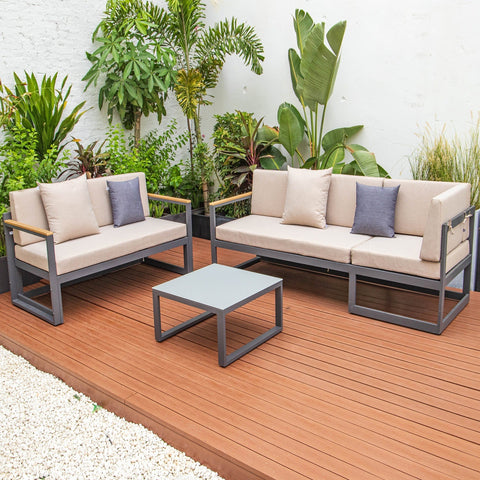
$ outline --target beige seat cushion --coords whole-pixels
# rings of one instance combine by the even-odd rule
[[[323,229],[303,226],[283,224],[281,218],[251,215],[217,227],[216,234],[218,239],[226,241],[302,255],[315,257],[343,263],[350,263],[351,259],[350,251],[352,247],[359,245],[371,238],[370,236],[350,234],[350,227],[327,226]]]
[[[100,228],[100,234],[70,240],[70,241],[55,245],[55,250],[57,269],[59,275],[86,267],[163,243],[184,237],[186,233],[186,228],[184,224],[148,217],[145,221],[114,228],[112,224]],[[18,259],[44,270],[48,271],[45,241],[25,246],[16,246],[15,251]]]
[[[103,177],[88,180],[87,183],[95,215],[99,226],[109,225],[113,223],[113,217],[109,194],[106,181],[121,181],[130,180],[137,177],[139,178],[140,195],[141,197],[144,215],[146,217],[150,216],[149,209],[148,196],[147,191],[145,174],[142,172],[138,172],[134,173],[130,173]]]
[[[327,204],[332,168],[321,170],[312,170],[296,168],[292,168],[288,166],[288,174],[286,196],[282,220],[284,224],[291,224],[309,226],[319,228],[324,228],[326,224],[326,214]]]
[[[86,176],[84,175],[72,180],[48,184],[39,184],[40,194],[48,221],[49,229],[54,233],[54,242],[58,244],[71,239],[94,234],[99,233],[99,227],[93,209],[87,185]]]
[[[440,263],[425,261],[420,259],[420,253],[422,242],[422,237],[416,236],[397,234],[395,238],[374,237],[352,249],[352,264],[386,270],[435,279],[440,279]],[[467,240],[461,244],[447,256],[447,271],[468,255],[469,248]]]

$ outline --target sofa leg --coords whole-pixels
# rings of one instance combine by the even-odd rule
[[[185,273],[189,273],[193,271],[193,249],[192,238],[190,237],[186,245],[185,244],[183,249],[184,253],[184,263]]]
[[[50,279],[50,292],[52,308],[52,325],[57,326],[63,324],[63,307],[62,298],[61,285],[57,278],[53,278],[55,279]]]
[[[357,281],[355,272],[349,272],[349,276],[348,297],[348,309],[349,313],[353,313],[354,307],[356,303],[356,287]]]

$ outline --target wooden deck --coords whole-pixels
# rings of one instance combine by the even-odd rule
[[[215,318],[209,320],[160,344],[154,341],[151,287],[176,276],[151,266],[139,265],[64,289],[65,324],[55,328],[11,305],[8,294],[0,295],[0,344],[21,355],[41,369],[51,372],[104,406],[133,421],[140,422],[189,455],[216,470],[227,479],[353,479],[480,479],[480,293],[473,293],[471,303],[440,337],[347,314],[347,280],[260,262],[250,269],[284,278],[284,332],[223,370],[217,363]],[[274,294],[268,294],[228,316],[229,349],[236,348],[273,324]],[[391,289],[366,285],[358,291],[364,302],[388,304],[397,311],[431,313],[432,303],[426,296],[401,293]],[[167,302],[161,304],[166,328],[192,315],[193,309]],[[209,263],[209,242],[196,239],[194,245],[196,269]],[[245,255],[220,251],[220,263],[237,264]]]

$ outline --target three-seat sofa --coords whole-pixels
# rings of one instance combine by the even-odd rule
[[[307,187],[296,185],[296,197],[292,198],[289,181],[292,171],[275,171],[258,169],[254,171],[252,192],[212,203],[210,208],[212,262],[217,262],[217,247],[253,253],[259,258],[290,262],[300,265],[347,273],[349,278],[349,312],[433,333],[440,334],[469,301],[473,221],[473,209],[470,205],[470,184],[390,179],[332,174],[326,191],[313,195],[308,190],[308,173],[302,173]],[[438,313],[433,321],[409,317],[357,304],[357,281],[366,278],[438,295]],[[396,203],[394,207],[394,223],[391,237],[351,232],[357,217],[357,183],[369,187],[379,187],[380,193],[396,191]],[[323,195],[327,195],[324,225],[317,226],[305,225],[304,215],[285,223],[285,213],[290,209],[312,211],[312,205]],[[215,225],[216,208],[251,197],[251,214],[222,225]],[[451,280],[463,272],[463,292],[446,289]],[[373,224],[384,212],[383,201],[369,207]],[[447,313],[445,306],[445,297],[456,299],[456,305]]]

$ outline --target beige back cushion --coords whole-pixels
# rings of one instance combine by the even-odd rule
[[[54,233],[54,242],[59,243],[81,237],[99,233],[99,227],[92,206],[87,184],[86,176],[83,175],[72,180],[50,183],[40,183],[39,188],[42,201],[48,221],[49,229]]]
[[[392,187],[400,185],[397,200],[395,215],[395,232],[397,233],[410,235],[423,236],[432,198],[441,193],[447,190],[456,184],[449,182],[444,182],[413,180],[385,179],[384,184],[385,187]]]
[[[329,191],[327,207],[327,216],[326,220],[328,225],[334,225],[348,227],[352,227],[354,219],[356,204],[356,182],[367,185],[378,186],[383,186],[383,178],[373,177],[366,177],[338,174],[332,174]]]
[[[251,213],[254,215],[259,215],[275,217],[282,217],[283,215],[286,196],[288,173],[287,171],[281,171],[257,169],[253,173],[253,181],[251,207]]]
[[[39,187],[10,192],[9,195],[12,219],[34,227],[49,230],[48,221],[44,209],[40,194]],[[42,237],[37,236],[14,229],[14,239],[15,243],[24,246],[44,240]]]
[[[142,171],[137,173],[130,173],[92,179],[88,179],[87,183],[94,212],[99,226],[101,227],[107,225],[113,224],[113,218],[109,194],[106,181],[123,181],[138,177],[143,208],[145,217],[150,217],[145,175]]]
[[[326,224],[326,212],[332,168],[321,170],[313,170],[297,168],[293,168],[288,166],[288,177],[285,203],[282,223],[309,226],[320,228],[325,228]]]
[[[420,256],[424,260],[437,262],[440,260],[441,240],[441,225],[469,207],[470,201],[470,184],[452,184],[450,188],[432,198],[427,216]],[[468,238],[469,234],[469,223],[467,218],[465,222],[459,225],[453,229],[448,231],[447,246],[447,253],[451,252],[455,248]]]

